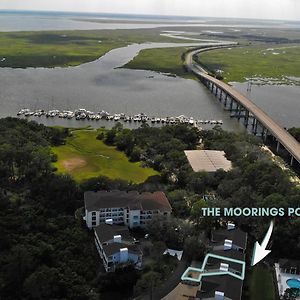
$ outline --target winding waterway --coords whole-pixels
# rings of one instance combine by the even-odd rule
[[[189,80],[167,76],[155,72],[139,70],[116,69],[131,60],[140,50],[148,48],[173,47],[197,45],[201,42],[197,35],[193,36],[192,32],[164,31],[169,37],[188,40],[194,44],[175,44],[159,43],[135,45],[113,50],[98,60],[77,67],[48,69],[42,68],[13,69],[5,68],[0,68],[0,117],[15,116],[19,109],[25,107],[32,109],[76,109],[82,107],[93,111],[104,110],[114,113],[124,112],[131,115],[142,112],[160,117],[183,115],[192,116],[198,119],[222,119],[224,123],[223,128],[231,130],[237,130],[243,128],[234,120],[230,119],[228,113],[224,112],[221,106],[213,95],[203,86],[194,80]],[[243,24],[234,25],[226,24],[202,24],[207,21],[194,20],[185,24],[147,23],[120,23],[106,22],[100,23],[74,19],[76,16],[57,16],[53,14],[16,13],[12,14],[0,13],[0,31],[79,29],[117,29],[167,27],[179,26],[184,27],[230,27],[235,28],[256,27],[256,24],[247,25]],[[286,127],[300,126],[300,87],[288,86],[253,86],[250,95],[247,91],[247,83],[233,83],[234,87],[245,94],[281,124]],[[76,127],[90,124],[96,127],[102,126],[111,127],[115,123],[103,121],[95,122],[58,119],[32,118],[47,125],[60,125]],[[299,23],[295,24],[280,24],[275,26],[299,27]],[[263,27],[274,26],[266,23]]]
[[[94,62],[75,67],[45,69],[47,68],[32,68],[22,69],[2,68],[0,75],[0,93],[1,117],[16,115],[20,108],[25,107],[32,109],[69,109],[73,110],[82,107],[94,111],[104,110],[113,113],[124,112],[131,115],[143,112],[149,115],[162,116],[176,116],[184,114],[198,119],[223,120],[225,129],[234,130],[242,128],[235,120],[230,119],[229,115],[225,113],[213,95],[195,80],[189,80],[167,76],[155,72],[139,70],[118,69],[136,56],[140,50],[148,48],[156,48],[201,45],[193,43],[148,43],[144,44],[136,44],[113,50]],[[96,126],[112,126],[114,122],[101,121],[97,122],[57,119],[35,118],[35,119],[48,125],[62,125],[76,127],[88,124]]]

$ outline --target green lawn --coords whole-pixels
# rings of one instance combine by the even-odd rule
[[[176,48],[151,49],[143,50],[131,61],[127,64],[123,66],[123,68],[136,69],[150,70],[158,72],[169,73],[187,78],[193,78],[193,76],[186,72],[183,66],[182,54],[186,52],[189,49],[185,47],[180,47]]]
[[[250,300],[272,300],[276,299],[275,296],[275,292],[272,274],[270,270],[270,269],[265,268],[260,266],[255,266],[250,276],[250,282],[249,286],[250,290]]]
[[[206,52],[200,54],[200,62],[209,69],[214,70],[220,69],[224,71],[224,79],[228,82],[233,81],[244,82],[246,77],[269,77],[281,79],[282,76],[291,76],[300,77],[300,45],[286,44],[282,45],[271,45],[243,47],[239,48],[214,50]]]
[[[97,59],[112,49],[128,45],[133,43],[154,42],[174,42],[172,39],[160,36],[158,30],[154,29],[138,29],[134,30],[98,30],[76,31],[58,31],[36,32],[0,32],[0,67],[11,67],[16,68],[37,67],[74,66]],[[6,60],[2,61],[3,57]]]
[[[121,179],[138,183],[144,182],[150,176],[158,175],[157,172],[150,168],[142,168],[140,162],[134,163],[129,162],[125,154],[112,147],[106,145],[101,141],[96,139],[97,131],[93,130],[77,130],[72,132],[72,136],[68,138],[66,145],[52,148],[53,153],[57,155],[58,161],[54,163],[54,165],[59,173],[68,173],[77,181],[81,181],[86,179],[103,175],[113,179]]]

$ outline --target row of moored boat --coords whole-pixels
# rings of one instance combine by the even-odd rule
[[[175,117],[150,117],[143,113],[137,114],[132,116],[123,113],[111,114],[103,110],[97,113],[81,108],[74,111],[66,110],[61,111],[56,109],[47,111],[41,109],[33,111],[27,108],[23,108],[16,114],[19,116],[32,117],[30,116],[40,117],[44,116],[48,118],[55,118],[55,117],[67,119],[85,120],[96,120],[94,121],[103,120],[121,121],[128,122],[140,122],[145,123],[149,122],[154,123],[176,124],[181,123],[193,125],[202,124],[222,125],[224,121],[220,120],[197,120],[192,117],[187,117],[182,115]]]

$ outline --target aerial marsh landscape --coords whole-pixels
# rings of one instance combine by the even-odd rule
[[[251,77],[262,78],[271,78],[282,79],[282,77],[300,77],[300,58],[299,56],[300,46],[295,44],[284,44],[280,45],[262,45],[213,50],[199,54],[199,59],[203,66],[211,71],[222,70],[225,81],[230,82],[234,81],[241,82],[247,81],[247,78]]]
[[[188,51],[189,47],[180,47],[176,48],[151,49],[141,50],[140,54],[122,68],[137,69],[141,69],[148,70],[170,74],[177,75],[186,78],[192,78],[194,77],[185,70],[183,64],[183,57],[184,53]]]
[[[297,208],[300,204],[299,176],[300,172],[300,1],[255,1],[226,0],[226,7],[219,0],[203,1],[132,0],[40,1],[0,0],[0,300],[56,300],[71,299],[102,300],[156,299],[173,300],[200,299],[263,300],[296,299],[300,294],[300,222]]]
[[[125,46],[133,43],[154,42],[177,42],[170,38],[161,36],[155,29],[138,29],[134,30],[107,30],[65,31],[53,31],[37,32],[33,31],[23,32],[0,32],[0,67],[24,68],[31,67],[61,67],[74,66],[95,60],[102,56],[106,53],[113,49]]]
[[[96,138],[100,131],[92,130],[76,130],[72,132],[72,136],[67,139],[66,144],[58,147],[53,147],[52,151],[57,157],[57,162],[54,163],[58,173],[63,173],[70,174],[78,182],[91,178],[101,176],[106,176],[112,179],[121,179],[136,183],[144,182],[150,176],[158,175],[157,172],[150,168],[143,168],[140,162],[131,163],[124,153],[119,151],[114,147],[108,146]]]

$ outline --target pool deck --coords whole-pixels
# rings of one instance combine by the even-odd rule
[[[279,294],[281,296],[283,295],[285,290],[289,288],[289,287],[286,282],[288,279],[292,279],[292,278],[300,280],[300,275],[289,274],[287,273],[282,273],[279,268],[279,264],[277,263],[275,263],[275,267],[277,282]],[[299,299],[300,300],[300,297],[297,297],[297,300]]]

